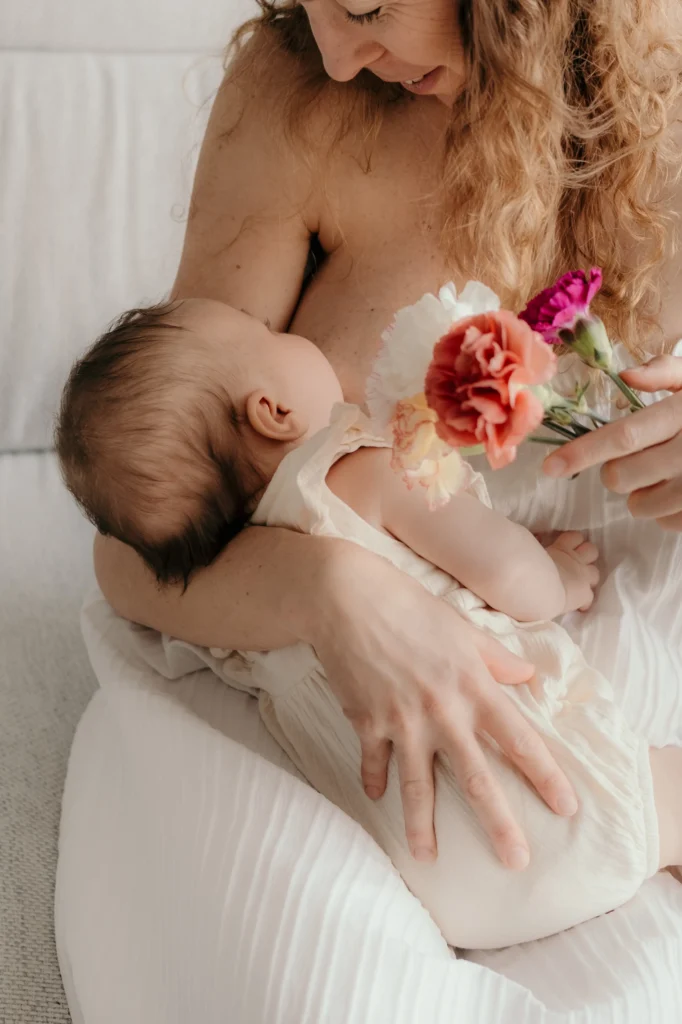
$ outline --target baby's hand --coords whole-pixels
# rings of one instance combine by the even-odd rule
[[[600,575],[595,563],[599,554],[597,547],[592,543],[586,540],[581,532],[571,531],[560,534],[546,550],[556,565],[566,592],[566,604],[562,612],[566,613],[574,610],[587,611],[592,604],[594,599],[594,590],[599,581]]]

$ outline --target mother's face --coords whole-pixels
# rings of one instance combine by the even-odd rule
[[[451,104],[463,81],[463,57],[457,19],[457,0],[390,0],[376,7],[376,0],[300,0],[306,11],[327,72],[331,78],[340,81],[349,81],[365,68],[384,81],[399,83],[408,91],[418,95],[433,95],[446,104]]]

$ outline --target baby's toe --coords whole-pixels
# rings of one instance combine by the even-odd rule
[[[594,565],[589,565],[586,570],[587,574],[588,583],[593,588],[597,586],[600,580],[600,573],[598,568]]]
[[[570,552],[577,551],[585,542],[584,535],[578,531],[566,531],[557,538],[555,544],[565,551]]]
[[[599,550],[596,545],[588,541],[583,541],[575,550],[576,556],[585,564],[589,564],[595,562],[599,556]]]

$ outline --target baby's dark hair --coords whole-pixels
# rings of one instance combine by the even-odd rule
[[[186,588],[194,570],[210,563],[249,520],[263,483],[246,457],[241,431],[242,422],[224,384],[217,376],[176,314],[182,303],[166,303],[125,312],[73,367],[64,390],[54,437],[66,486],[101,534],[113,536],[136,549],[161,583],[182,582]]]

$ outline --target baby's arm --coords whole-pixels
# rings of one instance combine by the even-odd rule
[[[530,532],[484,505],[471,495],[463,493],[454,496],[446,506],[434,511],[429,510],[423,489],[416,485],[410,492],[401,477],[390,468],[390,450],[366,447],[345,458],[332,468],[328,478],[329,487],[359,514],[373,524],[390,532],[420,555],[446,571],[491,606],[521,621],[548,620],[566,611],[589,606],[592,598],[592,587],[598,579],[593,563],[597,550],[584,543],[580,534],[565,534],[547,551]]]

